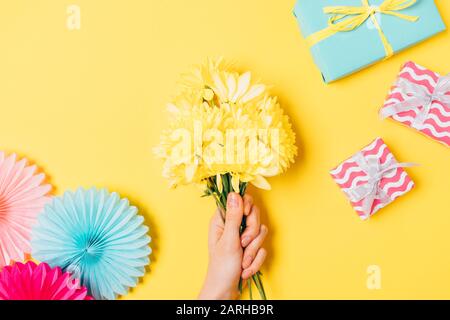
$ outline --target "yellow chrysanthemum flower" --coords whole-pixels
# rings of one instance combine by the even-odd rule
[[[253,80],[250,71],[242,74],[235,72],[221,60],[208,60],[206,64],[202,65],[183,77],[181,93],[168,106],[170,117],[169,128],[163,133],[160,144],[155,150],[156,155],[164,160],[163,176],[170,180],[172,186],[195,183],[205,185],[205,195],[214,197],[225,220],[227,195],[233,191],[243,195],[249,182],[260,188],[271,189],[266,177],[274,176],[285,171],[294,160],[296,155],[295,136],[288,118],[283,112],[277,98],[269,95],[266,86]],[[251,277],[258,290],[262,299],[267,299],[259,272]],[[242,219],[241,234],[246,227],[246,219]]]
[[[156,155],[164,160],[163,176],[170,180],[172,186],[195,183],[204,183],[213,178],[219,180],[221,175],[229,174],[233,177],[231,183],[234,191],[239,192],[240,183],[251,183],[260,188],[269,189],[270,185],[265,178],[277,175],[286,170],[296,155],[295,136],[288,118],[284,113],[276,97],[270,97],[266,86],[253,80],[250,71],[242,74],[234,72],[220,60],[208,60],[206,64],[202,65],[183,77],[181,93],[168,106],[170,117],[169,129],[163,133],[160,145],[155,149]],[[221,179],[219,185],[219,192],[222,187]]]

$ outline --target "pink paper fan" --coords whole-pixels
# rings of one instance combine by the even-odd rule
[[[37,265],[31,261],[24,264],[18,262],[12,266],[5,266],[0,275],[0,300],[92,300],[92,297],[87,295],[87,288],[79,286],[79,280],[73,279],[69,273],[62,273],[61,268],[57,267],[52,269],[48,264],[44,263]]]
[[[36,221],[37,215],[42,211],[44,207],[50,200],[48,194],[52,186],[43,183],[45,179],[45,174],[36,174],[37,168],[35,165],[29,166],[26,159],[18,161],[15,154],[6,157],[4,152],[0,152],[0,269],[14,261],[24,261],[25,257],[25,253],[31,252],[30,243],[31,228]]]

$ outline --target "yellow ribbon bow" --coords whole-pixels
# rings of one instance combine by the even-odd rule
[[[370,6],[368,0],[362,0],[363,6],[358,7],[352,6],[333,6],[324,8],[324,13],[328,14],[332,14],[328,22],[328,27],[311,35],[306,39],[311,47],[312,46],[329,37],[339,32],[346,32],[354,30],[361,26],[369,17],[378,31],[388,58],[394,54],[393,49],[386,37],[375,15],[378,13],[394,16],[410,22],[416,22],[420,17],[407,15],[397,12],[410,7],[415,4],[418,0],[386,0],[379,6]]]

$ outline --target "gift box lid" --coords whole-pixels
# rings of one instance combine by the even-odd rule
[[[328,83],[337,80],[386,58],[386,52],[377,29],[371,19],[367,19],[361,26],[352,31],[339,32],[323,40],[311,47],[311,52],[317,65],[321,71],[324,81]],[[445,30],[445,25],[433,0],[418,0],[415,4],[398,12],[402,14],[420,17],[416,22],[407,21],[395,16],[377,13],[376,16],[382,30],[395,53],[407,48]],[[328,27],[328,20],[330,15],[323,12],[324,8],[330,6],[349,6],[362,7],[362,0],[298,0],[295,7],[294,12],[302,33],[305,38]],[[380,6],[385,0],[368,0],[371,6]]]
[[[393,87],[392,87],[384,104],[380,111],[381,118],[390,118],[418,131],[424,135],[450,148],[450,75],[443,76],[414,62],[410,61],[404,64]],[[423,104],[416,105],[416,102],[410,104],[406,104],[406,108],[402,109],[401,105],[408,101],[422,101]],[[426,95],[433,93],[432,97]]]

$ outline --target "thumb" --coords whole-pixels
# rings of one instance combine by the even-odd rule
[[[242,198],[239,194],[235,193],[229,193],[227,200],[227,205],[226,216],[225,221],[224,234],[233,237],[238,237],[239,239],[239,235],[240,227],[242,222],[244,211],[244,207]]]
[[[219,241],[224,231],[224,223],[219,209],[217,209],[214,215],[211,219],[210,224],[208,241],[210,250],[218,241]]]

